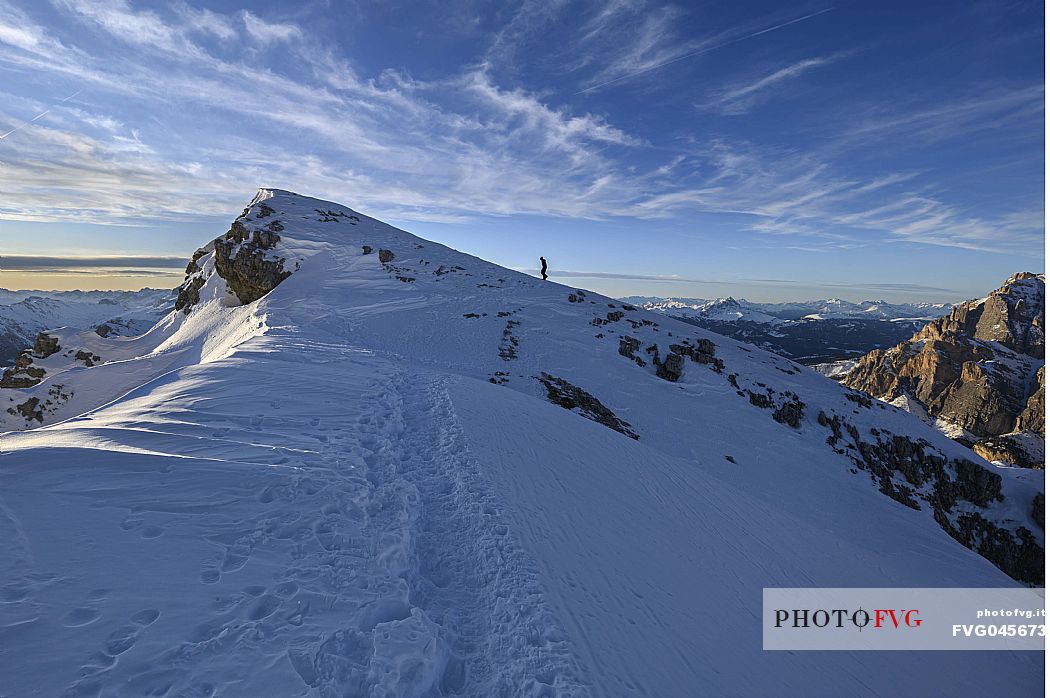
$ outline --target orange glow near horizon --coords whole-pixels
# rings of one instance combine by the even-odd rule
[[[182,280],[182,272],[174,271],[145,275],[114,272],[109,274],[104,270],[85,270],[86,274],[63,271],[0,271],[0,288],[11,290],[39,290],[43,291],[88,290],[130,290],[135,291],[145,288],[175,288]]]

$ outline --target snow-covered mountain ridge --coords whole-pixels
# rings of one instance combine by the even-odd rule
[[[835,298],[796,302],[762,303],[732,298],[707,299],[672,297],[629,296],[621,299],[656,312],[690,313],[714,319],[741,318],[756,322],[767,322],[774,323],[778,320],[797,320],[805,318],[833,319],[930,320],[946,315],[953,307],[948,303],[914,303],[896,304],[881,300],[853,302]]]
[[[789,360],[598,294],[528,277],[405,233],[340,205],[264,189],[226,234],[194,254],[174,310],[142,336],[114,338],[60,331],[43,335],[22,370],[39,383],[0,392],[4,434],[0,439],[0,558],[5,566],[0,627],[19,654],[0,654],[12,694],[333,695],[863,695],[895,692],[1022,695],[1042,684],[1042,657],[1005,653],[798,653],[761,652],[761,589],[770,586],[999,586],[1042,582],[1042,473],[996,468],[907,414],[831,382]]]

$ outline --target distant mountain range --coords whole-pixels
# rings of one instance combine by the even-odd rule
[[[832,319],[872,319],[896,321],[913,320],[931,320],[945,315],[951,311],[952,305],[948,303],[932,303],[896,304],[881,300],[862,301],[857,303],[835,298],[818,300],[778,303],[757,303],[731,297],[710,300],[706,299],[675,297],[664,298],[647,296],[629,296],[622,300],[659,312],[673,313],[724,321],[743,321],[777,324],[785,321]]]
[[[174,291],[170,289],[143,289],[139,291],[13,291],[0,288],[0,367],[13,364],[21,350],[32,345],[37,332],[65,327],[80,329],[96,328],[101,335],[125,336],[142,334],[170,309],[174,300]]]
[[[872,349],[891,346],[908,338],[930,320],[948,314],[952,305],[931,303],[895,304],[884,301],[866,301],[855,303],[836,298],[821,300],[784,303],[755,303],[730,297],[721,299],[669,298],[632,296],[622,299],[650,310],[668,315],[732,338],[747,342],[816,368],[827,375],[851,366],[841,361],[858,358]],[[837,367],[823,367],[828,362],[836,363]]]

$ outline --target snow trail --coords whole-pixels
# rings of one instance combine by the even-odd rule
[[[104,441],[116,453],[148,443],[179,456],[135,477],[126,466],[96,473],[100,489],[74,495],[98,498],[95,508],[114,511],[111,524],[85,534],[92,544],[113,535],[136,540],[137,557],[157,561],[156,575],[178,574],[172,561],[155,558],[152,545],[179,541],[201,562],[181,599],[147,589],[137,605],[109,611],[116,593],[100,588],[90,600],[59,592],[25,566],[28,542],[19,543],[16,513],[0,510],[11,551],[23,550],[16,582],[4,588],[18,606],[0,606],[3,626],[32,625],[28,642],[43,641],[50,624],[84,636],[84,650],[63,695],[94,696],[129,690],[151,695],[272,694],[330,696],[584,696],[583,676],[564,633],[545,602],[535,568],[501,515],[501,505],[467,445],[448,396],[445,376],[410,371],[389,360],[349,346],[280,335],[252,340],[237,357],[180,371],[180,380],[161,382],[129,398],[130,428],[115,430],[102,410],[64,424]],[[206,400],[197,399],[186,385],[216,380]],[[57,589],[91,587],[89,579],[63,578]],[[224,363],[242,364],[251,355],[249,372],[224,373]],[[196,500],[193,491],[211,482],[212,499]],[[294,396],[283,390],[290,374],[297,384]],[[54,609],[37,615],[42,603]]]
[[[445,695],[478,695],[568,696],[581,694],[580,669],[576,665],[566,636],[543,597],[534,563],[525,554],[501,514],[500,503],[465,440],[446,388],[450,377],[409,372],[398,379],[397,392],[402,401],[405,428],[399,440],[402,456],[400,475],[416,489],[422,504],[417,529],[418,569],[412,584],[413,599],[443,628],[450,652],[449,667],[441,688]]]

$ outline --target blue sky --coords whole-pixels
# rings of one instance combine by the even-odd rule
[[[1044,269],[1043,8],[1040,2],[705,2],[666,4],[632,0],[600,2],[280,2],[81,0],[0,1],[0,255],[43,256],[0,274],[0,285],[136,286],[178,282],[132,260],[98,270],[64,257],[184,257],[224,229],[260,186],[273,186],[337,201],[421,235],[514,268],[533,270],[544,253],[560,281],[609,293],[781,300],[826,297],[953,301],[984,294],[1015,271]]]

